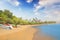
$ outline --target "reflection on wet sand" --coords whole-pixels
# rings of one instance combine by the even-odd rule
[[[39,31],[37,31],[34,35],[33,40],[54,40],[53,37],[49,36],[48,36],[44,34]]]

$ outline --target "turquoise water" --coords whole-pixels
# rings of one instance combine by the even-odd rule
[[[60,40],[60,24],[50,24],[48,25],[42,25],[37,27],[38,29],[42,31],[42,33],[49,35],[55,38],[55,40]]]

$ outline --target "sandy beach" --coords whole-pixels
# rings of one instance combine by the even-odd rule
[[[36,25],[21,25],[20,27],[16,28],[15,28],[11,30],[0,29],[0,40],[53,40],[51,38],[47,37],[43,37],[38,34],[37,33],[38,30],[34,28],[31,27],[34,26],[38,26]]]
[[[32,28],[30,27],[35,25],[23,25],[18,28],[15,28],[11,30],[7,30],[3,29],[0,30],[0,40],[32,40],[33,38],[34,33],[37,31],[35,28]]]

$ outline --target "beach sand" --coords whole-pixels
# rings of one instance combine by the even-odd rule
[[[0,40],[51,40],[51,39],[47,37],[43,37],[36,33],[39,31],[35,28],[32,28],[32,26],[38,26],[36,25],[20,25],[20,27],[12,29],[13,30],[9,30],[1,29],[0,32]]]
[[[11,30],[7,30],[3,29],[0,30],[0,40],[32,40],[35,32],[38,31],[34,28],[32,28],[30,27],[34,25],[23,25],[18,28],[15,28]]]

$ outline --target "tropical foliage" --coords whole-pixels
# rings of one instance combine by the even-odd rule
[[[27,24],[38,24],[45,23],[49,23],[47,22],[40,22],[42,21],[37,18],[33,18],[32,20],[26,20],[28,19],[24,20],[21,18],[19,18],[13,15],[13,13],[8,10],[3,10],[5,11],[0,10],[0,24],[6,23],[15,24],[15,25],[19,24],[23,25],[22,24],[24,25]],[[48,22],[51,23],[53,22]],[[53,23],[55,23],[54,21]]]

